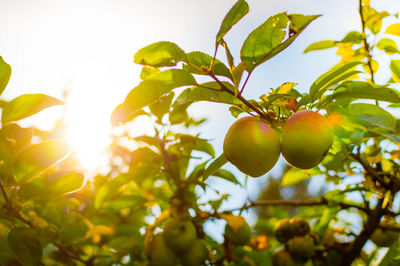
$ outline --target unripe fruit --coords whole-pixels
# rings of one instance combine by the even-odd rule
[[[308,236],[297,236],[288,241],[288,242],[287,246],[290,253],[295,260],[302,261],[306,261],[311,258],[314,254],[315,248],[314,239]]]
[[[331,126],[325,117],[318,113],[306,110],[302,110],[295,113],[289,118],[284,128],[282,135],[282,143],[281,147],[283,156],[287,163],[297,168],[306,169],[312,168],[318,165],[326,155],[334,140],[334,134]]]
[[[294,236],[303,236],[309,233],[310,231],[310,227],[308,223],[305,219],[299,217],[295,217],[289,220],[293,227]]]
[[[280,249],[275,250],[272,255],[272,260],[273,266],[299,266],[303,265],[303,263],[295,261],[291,256],[291,255],[288,251],[283,248],[278,248]]]
[[[280,141],[278,136],[271,127],[270,125],[258,117],[245,117],[236,121],[229,129],[224,140],[223,149],[227,160],[236,166],[242,172],[253,177],[261,176],[268,172],[276,163],[280,155]]]
[[[397,232],[386,230],[381,229],[383,228],[377,228],[374,232],[371,237],[371,241],[375,243],[378,247],[389,247],[393,245],[399,238],[399,233]]]
[[[180,260],[182,265],[185,266],[200,266],[204,264],[205,260],[207,260],[209,256],[209,253],[205,243],[204,240],[200,239],[196,239],[195,241],[190,248],[184,252],[183,251],[180,255]]]
[[[150,259],[149,265],[152,266],[173,266],[177,265],[177,257],[173,250],[170,249],[165,242],[165,240],[162,234],[156,234],[150,242],[148,247]]]
[[[277,222],[274,229],[274,235],[277,240],[282,243],[286,243],[289,240],[295,235],[294,230],[294,228],[292,222],[291,224],[289,219],[285,218]]]
[[[232,244],[240,246],[246,244],[250,241],[252,233],[252,229],[251,228],[247,222],[246,222],[236,231],[235,231],[227,224],[225,228],[225,236]]]
[[[190,220],[186,220],[170,219],[165,226],[164,231],[164,238],[166,243],[170,248],[176,252],[181,252],[189,249],[196,239],[196,230],[194,224]]]

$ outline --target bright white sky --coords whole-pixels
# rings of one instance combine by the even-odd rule
[[[91,169],[102,163],[100,153],[106,145],[110,127],[109,119],[111,112],[137,83],[141,67],[133,64],[133,55],[139,49],[153,42],[164,40],[176,42],[185,51],[199,50],[212,54],[214,46],[214,39],[223,18],[235,0],[89,0],[0,0],[0,54],[12,67],[12,77],[2,98],[8,99],[24,93],[43,93],[60,98],[64,89],[70,90],[66,111],[66,116],[70,124],[68,135],[71,143],[77,150],[84,167]],[[249,0],[250,12],[231,32],[226,39],[234,54],[238,55],[241,45],[248,33],[270,16],[280,12],[311,14],[321,14],[289,48],[255,71],[246,91],[247,96],[257,97],[270,88],[274,88],[287,81],[297,82],[299,90],[306,91],[314,79],[334,65],[338,59],[333,51],[301,54],[305,47],[313,42],[325,39],[341,39],[348,31],[359,29],[360,23],[357,11],[358,0],[338,0],[332,1],[310,0]],[[196,117],[209,117],[208,123],[202,128],[202,137],[213,139],[218,154],[222,151],[222,142],[225,132],[233,121],[226,107],[213,104],[196,104],[192,110]],[[22,123],[29,124],[35,123],[44,128],[52,128],[52,122],[62,114],[62,107],[55,107],[41,113],[34,119],[27,119]],[[378,10],[386,9],[391,13],[400,12],[400,0],[372,0]],[[250,181],[249,194],[255,193],[257,184],[266,180],[261,178]],[[221,186],[230,192],[236,188]],[[247,196],[240,193],[242,201]]]

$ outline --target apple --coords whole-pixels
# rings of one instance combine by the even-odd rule
[[[311,258],[314,255],[315,249],[314,239],[312,237],[308,236],[295,236],[295,237],[289,240],[287,244],[289,252],[295,260],[302,261],[304,262]]]
[[[287,250],[283,248],[278,248],[280,249],[275,250],[272,255],[272,262],[273,266],[300,266],[304,264],[299,262],[298,262],[292,259],[291,255]]]
[[[282,243],[286,243],[289,240],[295,235],[294,231],[294,227],[293,225],[288,218],[286,218],[277,222],[274,229],[274,235],[277,240]]]
[[[205,243],[204,240],[200,239],[196,239],[189,249],[179,254],[180,261],[183,266],[200,266],[204,264],[205,260],[207,260],[209,256],[209,252]]]
[[[253,177],[258,177],[263,175],[269,171],[276,163],[280,155],[280,141],[278,136],[267,122],[258,117],[243,117],[235,122],[229,129],[226,134],[224,141],[223,148],[227,160],[237,167],[241,171],[246,174]]]
[[[318,165],[326,155],[332,144],[334,139],[333,129],[326,118],[317,112],[306,110],[301,110],[290,116],[283,130],[282,137],[282,143],[281,147],[283,156],[287,163],[294,167],[302,169],[309,169]]]
[[[241,246],[246,244],[250,241],[252,233],[252,229],[251,228],[247,222],[246,222],[236,231],[234,231],[232,227],[231,227],[227,224],[225,228],[225,237],[234,245]]]
[[[385,230],[381,228],[377,228],[373,233],[371,236],[371,241],[377,245],[379,247],[389,247],[393,245],[399,238],[399,233],[397,232],[392,231],[388,230]]]
[[[154,236],[153,237],[149,243],[149,248],[148,246],[150,260],[149,261],[149,265],[152,266],[173,266],[177,265],[178,258],[174,251],[168,247],[162,234],[158,234]]]
[[[308,223],[305,219],[299,217],[295,217],[291,219],[290,218],[290,223],[291,223],[293,228],[294,236],[304,236],[310,232],[310,227]]]
[[[166,224],[164,228],[164,233],[163,233],[165,241],[168,246],[169,247],[176,252],[180,252],[188,250],[193,244],[197,237],[196,229],[194,225],[190,220],[186,219],[177,219],[171,218]]]

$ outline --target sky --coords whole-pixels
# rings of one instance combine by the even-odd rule
[[[12,66],[12,77],[6,90],[1,97],[6,100],[25,93],[44,93],[61,99],[65,90],[69,91],[66,107],[52,107],[30,119],[22,120],[23,125],[37,125],[44,129],[50,129],[55,121],[64,111],[70,126],[68,133],[69,139],[81,157],[83,168],[92,169],[103,162],[102,149],[106,146],[110,128],[110,114],[117,105],[122,102],[129,91],[138,84],[141,67],[133,63],[133,56],[137,50],[151,43],[163,40],[175,42],[185,51],[201,51],[212,54],[214,49],[215,37],[224,16],[236,0],[148,0],[144,1],[134,0],[0,0],[0,55]],[[248,0],[250,12],[225,38],[233,54],[237,57],[242,43],[250,32],[272,15],[281,12],[323,15],[308,26],[289,48],[254,71],[245,92],[245,97],[254,98],[285,82],[297,82],[299,90],[305,92],[316,78],[339,61],[334,50],[304,54],[303,50],[313,42],[326,39],[341,40],[349,30],[359,30],[358,0]],[[229,113],[227,106],[207,103],[197,103],[190,110],[195,117],[209,119],[201,129],[201,137],[211,139],[218,155],[222,152],[222,143],[225,132],[235,120]],[[236,199],[227,203],[231,206],[243,202],[247,196],[254,199],[260,185],[266,181],[265,177],[249,180],[247,194],[237,187],[232,187],[221,181],[215,180],[213,184],[224,192],[234,192]],[[372,0],[372,5],[379,10],[385,9],[392,13],[400,12],[400,0]],[[280,161],[273,171],[278,173],[284,162]],[[136,129],[138,133],[144,130],[145,125],[139,123]],[[231,168],[243,181],[243,175],[231,166]]]

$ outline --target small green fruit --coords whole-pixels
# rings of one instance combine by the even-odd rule
[[[277,240],[282,243],[286,243],[289,240],[295,235],[294,231],[294,227],[292,223],[290,223],[290,220],[286,218],[281,220],[276,223],[274,231],[274,235]]]
[[[269,171],[276,163],[280,155],[280,141],[278,136],[268,123],[257,117],[245,117],[236,121],[229,129],[224,140],[223,149],[227,160],[236,166],[242,172],[253,177],[258,177],[263,175]]]
[[[178,259],[176,254],[166,245],[164,238],[162,234],[156,234],[150,242],[148,247],[150,259],[149,265],[152,266],[173,266],[177,265],[177,263]]]
[[[304,262],[311,258],[314,254],[315,248],[314,239],[308,236],[297,236],[289,240],[287,245],[289,251],[291,255],[295,260]]]
[[[196,239],[197,235],[195,226],[193,224],[190,220],[186,220],[170,219],[165,226],[164,231],[164,238],[166,243],[170,248],[176,252],[182,252],[188,250],[192,245]]]
[[[205,243],[204,240],[200,239],[196,239],[195,241],[190,248],[186,251],[180,254],[180,260],[183,266],[199,266],[203,265],[206,260],[208,259],[209,255],[209,253]]]
[[[251,228],[247,222],[245,222],[242,227],[239,228],[238,231],[235,231],[227,224],[225,228],[225,236],[231,243],[235,245],[240,246],[247,244],[250,241],[252,233],[252,229]]]
[[[297,168],[304,169],[309,169],[318,165],[326,155],[332,144],[334,139],[333,129],[326,118],[320,114],[312,111],[303,110],[295,113],[289,118],[284,128],[282,135],[282,154],[287,163]]]
[[[287,250],[283,248],[278,248],[280,249],[275,250],[272,255],[272,260],[273,266],[300,266],[304,264],[299,262],[298,262],[292,259],[291,255]]]
[[[374,232],[371,237],[371,241],[375,243],[378,247],[389,247],[393,245],[399,238],[399,233],[397,232],[386,230],[385,230],[381,228],[377,228]]]
[[[299,217],[295,217],[291,219],[290,218],[290,222],[293,226],[294,237],[295,236],[304,236],[310,232],[310,227],[308,223],[305,219]]]

